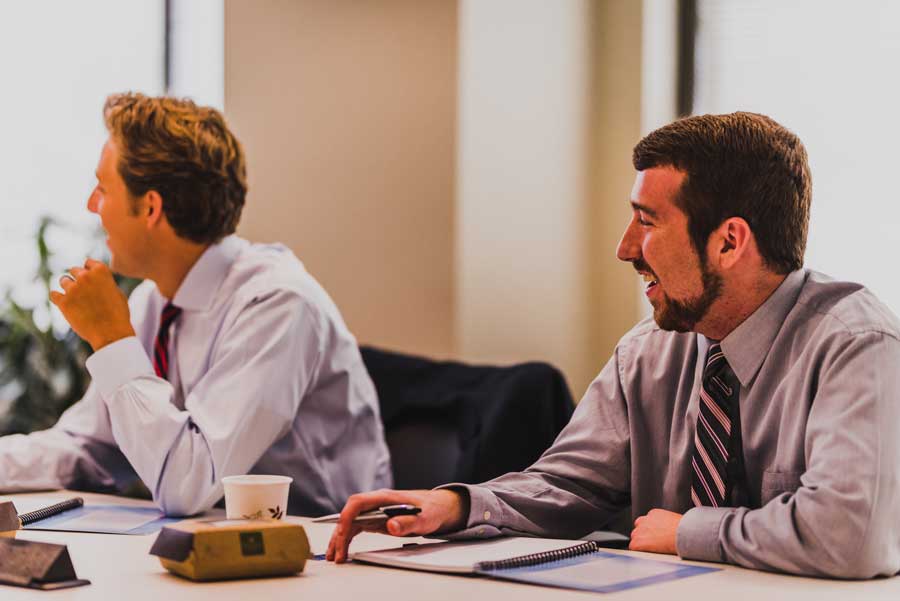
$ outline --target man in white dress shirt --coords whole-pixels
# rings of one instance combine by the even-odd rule
[[[223,476],[260,472],[292,476],[289,511],[312,516],[337,510],[351,493],[391,485],[390,463],[381,425],[376,394],[352,336],[330,298],[286,247],[252,244],[234,235],[247,191],[243,151],[218,111],[186,101],[128,93],[109,97],[103,111],[109,135],[97,166],[97,184],[88,201],[88,209],[100,216],[111,254],[110,267],[91,258],[59,279],[62,290],[50,296],[72,327],[95,351],[86,363],[93,380],[83,399],[68,410],[51,430],[0,438],[0,492],[66,487],[116,492],[129,488],[139,477],[167,515],[189,515],[208,509],[221,498]],[[128,301],[115,285],[111,272],[145,279]]]

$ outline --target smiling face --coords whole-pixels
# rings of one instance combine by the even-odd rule
[[[706,257],[698,254],[689,237],[687,217],[674,201],[686,176],[684,172],[668,167],[655,167],[638,172],[631,194],[632,217],[617,248],[617,257],[621,260],[631,262],[647,283],[646,294],[654,310],[654,319],[663,330],[692,331],[707,315],[711,306],[721,295],[722,277],[709,267]]]
[[[97,183],[88,200],[87,206],[88,210],[99,215],[102,225],[108,236],[106,242],[111,254],[110,267],[114,272],[131,277],[146,277],[146,267],[151,257],[147,238],[148,232],[140,210],[142,201],[138,198],[137,207],[133,207],[133,200],[129,194],[124,181],[118,171],[119,152],[113,140],[109,139],[104,145],[96,171]]]

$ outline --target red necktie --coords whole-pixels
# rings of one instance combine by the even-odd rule
[[[168,302],[161,312],[160,324],[154,347],[153,363],[156,375],[164,379],[168,380],[169,362],[168,352],[169,334],[171,326],[181,313],[181,309]]]

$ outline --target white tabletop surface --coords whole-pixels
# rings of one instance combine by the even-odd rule
[[[527,601],[531,600],[608,598],[614,601],[649,600],[674,600],[771,601],[777,599],[854,601],[864,599],[900,600],[900,578],[850,582],[777,575],[716,564],[722,571],[605,595],[502,582],[478,577],[462,577],[353,564],[337,565],[317,560],[308,561],[304,572],[299,576],[206,583],[194,583],[170,574],[162,568],[157,558],[148,554],[156,535],[137,536],[31,531],[20,531],[19,538],[67,545],[78,577],[92,581],[89,586],[50,592],[0,586],[0,600],[7,601],[42,598],[55,600],[124,599],[128,601],[197,599],[266,601],[276,599],[319,601],[363,601],[368,599],[473,601],[478,599]],[[404,539],[374,534],[362,534],[354,541],[351,552],[391,547],[421,539]],[[333,525],[313,524],[303,518],[288,518],[304,524],[314,553],[323,553]],[[0,501],[11,500],[23,506],[33,505],[35,497],[55,501],[71,497],[73,493],[61,491],[19,495],[0,495]],[[92,494],[75,493],[94,503],[150,505],[144,502]],[[630,553],[659,560],[682,561],[670,556]]]

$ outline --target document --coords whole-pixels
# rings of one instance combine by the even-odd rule
[[[657,561],[599,550],[595,543],[564,540],[511,537],[485,541],[441,542],[407,545],[401,548],[351,554],[352,560],[387,566],[445,573],[470,574],[540,585],[605,593],[629,589],[716,571],[716,568],[687,565],[679,561]]]

